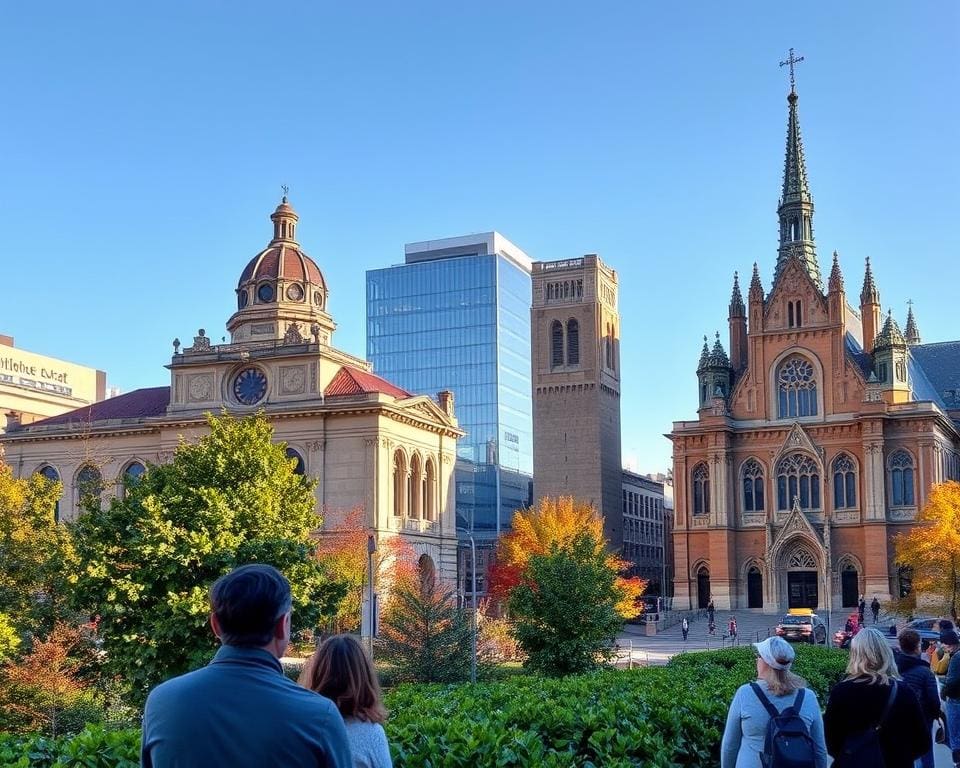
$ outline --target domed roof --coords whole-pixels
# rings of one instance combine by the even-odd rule
[[[288,282],[305,282],[326,289],[325,278],[317,265],[301,248],[295,239],[295,227],[299,218],[285,196],[271,216],[274,223],[274,236],[268,246],[254,257],[245,267],[238,282],[238,288],[251,281],[272,280],[278,279]]]

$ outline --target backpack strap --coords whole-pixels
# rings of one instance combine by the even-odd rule
[[[780,711],[776,709],[772,703],[760,687],[756,682],[751,682],[750,685],[757,697],[768,713],[771,718],[776,718],[780,716]]]
[[[798,689],[797,694],[793,703],[792,708],[795,714],[799,716],[803,702],[805,689],[802,687]]]
[[[897,683],[895,680],[891,680],[891,690],[886,704],[878,724],[874,727],[878,733],[886,723],[886,722],[891,712],[896,697],[897,689]]]

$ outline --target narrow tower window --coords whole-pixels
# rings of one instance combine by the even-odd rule
[[[706,463],[701,463],[695,467],[692,475],[693,505],[693,513],[696,515],[706,515],[710,513],[710,504],[709,471]]]
[[[551,367],[558,367],[564,365],[563,334],[563,326],[559,320],[554,320],[551,325]]]
[[[579,325],[577,319],[569,319],[567,325],[567,361],[569,365],[579,365]]]

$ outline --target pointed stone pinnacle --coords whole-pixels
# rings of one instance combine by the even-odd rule
[[[828,285],[828,292],[838,292],[843,290],[843,279],[839,264],[838,253],[834,250],[833,257],[833,262]]]
[[[863,286],[860,297],[862,306],[871,304],[880,305],[880,300],[879,292],[876,287],[872,270],[869,255],[866,259],[865,273]]]

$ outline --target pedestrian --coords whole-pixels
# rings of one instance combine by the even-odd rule
[[[880,610],[880,603],[876,595],[875,595],[871,603],[871,610],[873,617],[873,623],[876,624],[878,623]]]
[[[949,658],[946,674],[942,686],[941,693],[945,703],[944,707],[946,716],[946,733],[952,754],[952,758],[955,766],[960,766],[960,652],[960,636],[953,628],[941,632],[941,643],[944,647],[944,656]]]
[[[681,630],[684,642],[688,641],[687,640],[689,629],[689,625],[688,618],[684,617],[681,623]]]
[[[864,623],[866,605],[864,595],[861,594],[859,598],[858,605],[858,624],[862,627]]]
[[[344,634],[328,638],[308,661],[299,678],[300,684],[332,700],[344,719],[355,768],[392,768],[391,756],[383,725],[388,715],[383,705],[377,676],[369,657],[360,642],[354,636]]]
[[[709,621],[713,622],[715,618],[715,610],[714,603],[711,597],[707,605],[707,609],[708,617]]]
[[[318,768],[350,768],[353,764],[343,719],[331,701],[299,686],[284,675],[280,661],[289,643],[292,600],[289,582],[274,568],[260,563],[241,567],[218,579],[210,590],[210,626],[222,644],[209,665],[159,684],[148,696],[143,718],[141,753],[141,768],[206,768],[210,766],[230,766],[234,768],[259,768],[270,765],[311,766]]]
[[[921,657],[920,634],[915,630],[907,628],[903,630],[898,637],[900,652],[895,654],[897,668],[903,681],[914,693],[920,703],[927,725],[928,731],[932,729],[933,722],[941,717],[941,702],[936,679],[927,661]],[[918,768],[934,768],[934,755],[932,745],[930,750],[922,756],[918,762]]]
[[[715,630],[716,626],[714,620],[711,618],[708,622],[708,632],[711,636],[715,635]]]
[[[824,717],[824,726],[828,753],[834,757],[834,768],[860,768],[878,763],[886,768],[913,768],[914,762],[932,748],[932,738],[919,702],[909,687],[898,680],[899,676],[893,654],[882,633],[873,627],[861,629],[852,639],[846,677],[831,690]]]
[[[796,652],[784,638],[774,636],[753,645],[756,650],[756,682],[743,685],[736,691],[729,709],[721,745],[721,768],[760,768],[768,730],[773,712],[778,713],[778,725],[793,712],[803,723],[793,722],[794,727],[799,726],[799,740],[807,751],[810,768],[823,768],[828,764],[822,717],[816,694],[807,688],[804,680],[790,671]]]
[[[735,639],[737,636],[737,625],[735,617],[731,616],[728,622],[728,633],[731,639]]]

